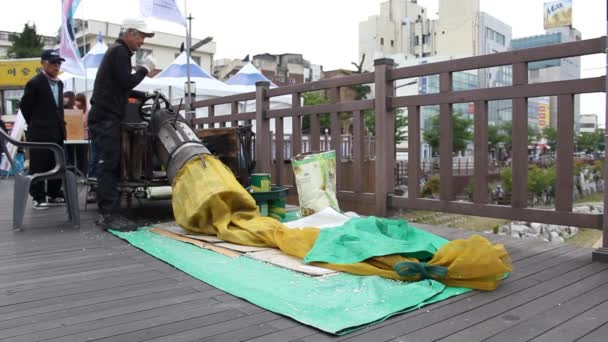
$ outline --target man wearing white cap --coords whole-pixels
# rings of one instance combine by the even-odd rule
[[[145,93],[132,90],[155,68],[155,60],[149,55],[143,60],[143,64],[136,67],[132,74],[131,56],[143,45],[145,38],[153,37],[154,33],[149,29],[145,21],[140,19],[125,19],[123,23],[120,35],[114,44],[108,48],[99,67],[96,77],[91,102],[92,106],[88,118],[88,126],[99,155],[97,198],[100,216],[97,223],[104,228],[125,231],[131,230],[136,228],[134,223],[117,213],[120,206],[120,195],[117,188],[120,170],[120,124],[125,115],[125,109],[129,97],[145,98]]]

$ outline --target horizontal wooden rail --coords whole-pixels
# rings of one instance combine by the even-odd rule
[[[581,56],[600,53],[603,53],[606,47],[606,37],[578,41],[527,49],[504,52],[451,60],[408,67],[398,68],[389,72],[389,79],[393,80],[432,75],[449,72],[454,72],[493,67],[521,63],[555,59]]]
[[[286,117],[299,115],[318,114],[322,113],[339,112],[360,111],[372,109],[374,108],[374,100],[360,100],[358,101],[342,102],[334,104],[329,104],[305,106],[294,108],[281,109],[269,110],[266,117],[271,118]]]
[[[196,101],[192,103],[192,107],[197,108],[201,108],[215,105],[228,104],[235,102],[251,101],[255,101],[255,92],[248,92],[250,93],[245,93],[216,98]]]
[[[393,208],[420,210],[428,210],[453,213],[456,214],[479,216],[512,220],[533,222],[589,228],[602,229],[602,215],[596,215],[568,212],[559,212],[552,210],[525,208],[514,208],[506,206],[487,204],[478,204],[462,202],[427,199],[420,198],[413,200],[400,196],[388,195]]]
[[[373,83],[374,81],[374,73],[365,73],[361,74],[343,77],[326,79],[308,83],[284,86],[276,88],[269,89],[267,95],[270,97],[285,95],[295,93],[303,93],[308,92],[328,89],[332,88],[353,86],[362,84]]]
[[[255,119],[255,112],[246,112],[244,113],[239,113],[235,115],[230,114],[211,117],[199,118],[193,120],[194,124],[208,124],[212,123],[236,121],[247,120],[251,120]]]
[[[447,93],[439,93],[422,95],[402,96],[392,98],[389,105],[393,108],[397,108],[411,106],[426,106],[443,104],[464,103],[482,101],[501,100],[510,99],[565,95],[574,93],[579,94],[600,92],[604,92],[605,88],[605,76],[600,77],[575,80],[560,81],[539,83],[512,86],[488,88],[460,91],[454,91]]]

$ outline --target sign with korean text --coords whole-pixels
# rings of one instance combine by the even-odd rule
[[[31,59],[22,59],[0,60],[0,88],[5,87],[22,87],[33,77],[39,72],[41,68],[40,59]]]
[[[572,0],[557,0],[559,1],[544,2],[544,28],[546,29],[565,26],[572,26]]]
[[[549,127],[550,121],[550,111],[549,98],[545,97],[538,103],[538,125],[540,130],[542,130],[547,127]]]

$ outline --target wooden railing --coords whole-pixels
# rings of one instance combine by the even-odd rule
[[[599,77],[529,84],[528,79],[528,62],[605,53],[606,37],[594,39],[447,61],[395,69],[391,59],[375,60],[374,72],[270,89],[268,83],[258,82],[256,92],[196,102],[193,107],[207,109],[208,117],[193,119],[192,124],[201,127],[225,126],[229,122],[233,125],[254,120],[257,134],[256,145],[257,171],[272,172],[274,183],[288,185],[288,168],[284,166],[286,158],[283,119],[292,117],[292,132],[289,149],[293,156],[303,151],[302,117],[310,117],[309,150],[318,151],[323,144],[318,114],[330,113],[331,148],[336,150],[339,161],[343,159],[340,113],[348,113],[353,119],[352,158],[352,179],[364,179],[364,128],[363,111],[374,110],[375,119],[374,192],[364,192],[364,182],[351,182],[351,188],[346,189],[341,182],[344,163],[337,163],[337,178],[340,200],[374,208],[373,214],[386,215],[394,209],[418,209],[600,229],[604,229],[604,246],[594,253],[594,258],[608,260],[608,216],[573,213],[574,96],[578,94],[606,92],[606,76]],[[528,208],[527,174],[528,170],[528,97],[557,96],[557,158],[556,209],[552,210]],[[512,99],[512,193],[510,206],[488,204],[488,101]],[[474,194],[472,203],[456,201],[453,186],[453,132],[452,105],[456,103],[474,103]],[[421,106],[439,105],[440,154],[440,199],[420,198],[421,158],[420,153],[421,135]],[[511,65],[514,80],[511,86],[454,91],[452,79],[455,72]],[[406,108],[408,119],[408,196],[395,196],[395,109]],[[394,82],[398,80],[439,74],[440,93],[395,97]],[[375,98],[355,101],[340,101],[340,88],[368,84],[374,87]],[[324,90],[334,94],[335,103],[301,107],[300,100],[302,93]],[[269,97],[292,95],[292,108],[269,110]],[[239,102],[256,100],[256,112],[238,113]],[[214,116],[214,106],[231,103],[232,112],[228,115]],[[272,148],[271,119],[275,122],[274,132],[275,148]]]

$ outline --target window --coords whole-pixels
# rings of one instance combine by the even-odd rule
[[[502,45],[505,45],[505,40],[506,42],[505,36],[499,33],[496,33],[496,42]]]
[[[506,39],[504,35],[497,32],[489,28],[486,28],[486,39],[491,40],[499,44],[504,45],[506,44]]]
[[[414,45],[416,46],[419,46],[420,44],[420,37],[418,36],[415,37],[415,41]]]
[[[486,28],[486,37],[488,40],[492,40],[493,42],[494,38],[494,31],[492,29],[488,28]]]
[[[78,47],[79,51],[81,57],[85,57],[83,56],[87,54],[86,53],[90,51],[90,44],[86,44],[84,50],[82,46]]]
[[[423,52],[422,57],[429,57],[431,54],[427,52],[428,53],[424,53]]]
[[[394,47],[394,40],[391,40],[390,43],[391,47]]]
[[[428,36],[430,35],[423,35],[422,38],[422,43],[423,45],[428,43],[430,37]]]
[[[197,65],[201,66],[201,57],[199,56],[191,56],[191,58],[195,61]]]
[[[384,45],[384,38],[380,38],[380,45]]]

